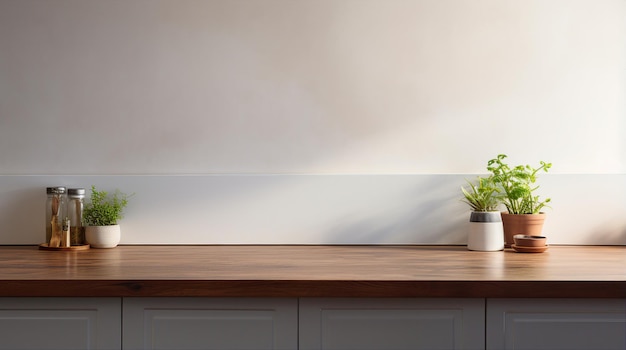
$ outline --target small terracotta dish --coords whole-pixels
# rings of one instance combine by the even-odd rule
[[[548,249],[548,245],[541,247],[534,247],[518,246],[514,244],[512,247],[516,252],[523,253],[541,253]]]
[[[535,236],[518,234],[513,236],[516,247],[537,247],[541,248],[546,246],[546,236]]]

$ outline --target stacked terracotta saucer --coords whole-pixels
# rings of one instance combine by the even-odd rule
[[[527,253],[541,253],[547,250],[548,246],[546,243],[546,236],[536,236],[519,234],[513,236],[515,244],[511,246],[516,252]]]

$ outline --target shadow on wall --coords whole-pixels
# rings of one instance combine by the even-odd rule
[[[616,219],[614,223],[606,222],[602,225],[598,225],[590,230],[591,234],[586,235],[576,244],[593,245],[606,245],[610,241],[609,245],[620,245],[620,242],[626,242],[626,226],[623,219],[620,222]]]
[[[10,200],[0,200],[0,222],[4,223],[0,232],[0,236],[6,237],[0,244],[4,243],[19,244],[22,237],[30,235],[36,231],[36,237],[40,240],[39,243],[44,243],[46,237],[45,214],[45,187],[35,187],[3,186],[2,190],[0,193],[0,198],[10,198]],[[13,225],[6,225],[9,223],[16,223]],[[6,228],[10,232],[4,232]]]
[[[411,182],[403,196],[397,196],[397,203],[378,203],[379,209],[378,215],[355,215],[330,229],[325,236],[325,243],[332,244],[346,244],[362,242],[378,242],[382,244],[466,244],[466,223],[468,219],[468,212],[464,204],[459,201],[460,197],[457,190],[463,182],[464,177],[460,175],[409,175],[405,177],[401,176],[403,181]]]

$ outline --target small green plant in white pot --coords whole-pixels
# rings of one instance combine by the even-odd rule
[[[504,239],[501,215],[498,209],[499,202],[498,197],[498,190],[492,176],[488,177],[478,177],[476,184],[468,181],[469,189],[461,187],[462,192],[464,196],[462,200],[469,205],[471,209],[467,246],[469,250],[484,251],[498,251],[504,249]]]
[[[85,227],[85,237],[87,242],[94,248],[114,248],[119,244],[121,236],[121,231],[118,223],[123,217],[123,210],[127,205],[129,196],[116,190],[111,196],[105,191],[99,191],[92,184],[90,201],[85,206],[83,214],[83,219]]]

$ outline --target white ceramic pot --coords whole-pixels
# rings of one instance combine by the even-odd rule
[[[85,236],[87,243],[89,243],[91,247],[96,248],[114,248],[119,244],[121,236],[121,231],[119,225],[110,225],[108,226],[89,226],[85,227]]]
[[[470,218],[468,238],[468,249],[478,251],[499,251],[504,249],[504,240],[503,227],[500,212],[472,212]]]

